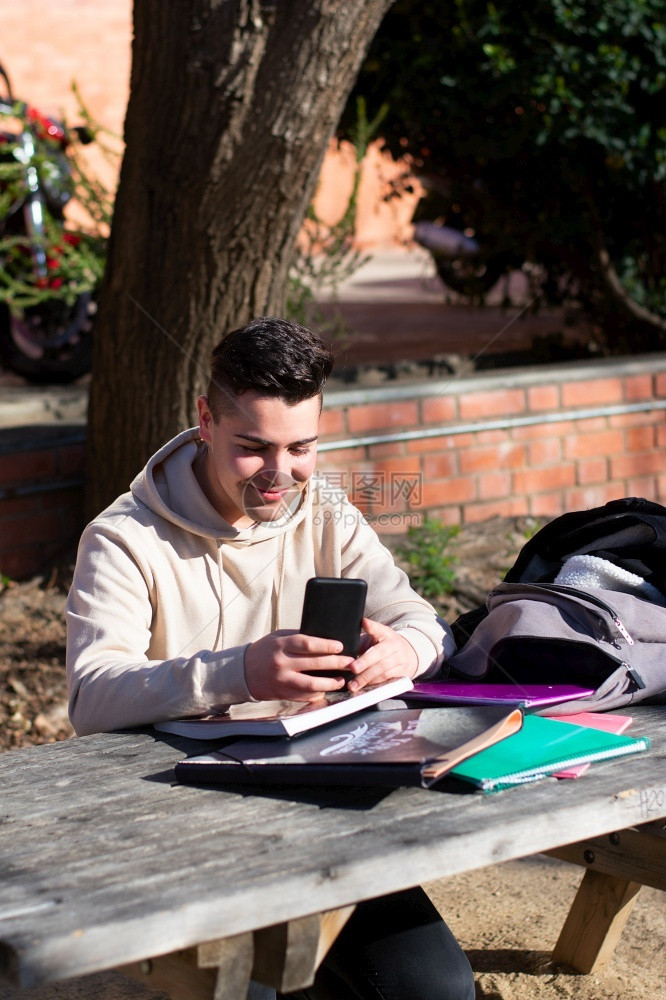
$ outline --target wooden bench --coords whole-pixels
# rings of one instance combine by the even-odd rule
[[[604,900],[614,879],[614,917],[594,903],[596,890],[582,889],[554,956],[583,967],[602,960],[612,945],[632,890],[617,889],[617,882],[663,886],[663,837],[645,826],[666,819],[666,710],[638,706],[632,732],[652,737],[651,749],[630,759],[597,764],[576,782],[551,779],[485,797],[447,781],[439,790],[401,789],[392,792],[279,789],[261,794],[181,787],[173,783],[173,765],[180,757],[204,748],[189,741],[140,731],[99,735],[0,755],[0,974],[22,988],[117,967],[186,1000],[240,1000],[250,976],[286,991],[306,985],[335,935],[359,900],[542,851],[587,865],[584,883],[604,878]],[[573,946],[581,918],[600,945],[581,957]]]

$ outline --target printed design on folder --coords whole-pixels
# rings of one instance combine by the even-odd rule
[[[399,721],[387,721],[376,724],[371,728],[368,723],[362,723],[347,733],[337,734],[330,737],[330,745],[320,751],[321,757],[352,752],[362,755],[375,755],[393,748],[410,742],[417,734],[417,719],[413,719],[404,724]]]

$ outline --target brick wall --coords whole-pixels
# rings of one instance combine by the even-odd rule
[[[327,395],[323,417],[319,467],[340,483],[380,531],[401,532],[428,511],[448,523],[467,523],[496,516],[527,514],[547,518],[569,510],[590,508],[620,496],[636,495],[656,500],[666,500],[666,473],[661,452],[666,440],[666,359],[662,357],[637,361],[571,365],[409,386],[341,392]]]
[[[39,426],[0,429],[0,573],[16,580],[45,572],[66,553],[73,551],[83,524],[83,491],[85,427],[61,425]]]
[[[449,523],[466,523],[496,516],[530,514],[539,519],[598,505],[617,497],[635,495],[666,502],[666,475],[661,454],[666,441],[666,357],[636,360],[535,369],[527,371],[327,393],[322,418],[319,468],[337,485],[343,486],[381,532],[402,532],[427,512]],[[54,425],[0,430],[0,572],[17,579],[46,571],[60,554],[72,550],[81,529],[85,427]]]

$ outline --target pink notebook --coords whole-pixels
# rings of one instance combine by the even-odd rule
[[[633,720],[631,716],[617,715],[609,715],[601,713],[582,712],[560,717],[561,721],[615,733],[622,733],[630,726]],[[590,764],[586,763],[564,770],[553,775],[558,778],[577,778],[589,768]]]
[[[412,690],[401,696],[406,700],[426,700],[441,704],[508,704],[526,708],[551,705],[589,696],[593,693],[593,689],[573,685],[519,684],[499,684],[452,681],[415,683]]]

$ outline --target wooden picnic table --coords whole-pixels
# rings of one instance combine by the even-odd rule
[[[652,748],[634,757],[595,765],[578,781],[549,779],[488,796],[448,779],[435,790],[268,789],[264,792],[177,786],[171,769],[177,760],[211,746],[145,731],[103,734],[0,754],[0,975],[22,988],[117,967],[176,997],[227,1000],[243,998],[250,976],[286,991],[305,985],[357,901],[507,860],[550,851],[586,866],[595,885],[576,900],[556,952],[557,959],[590,968],[612,948],[633,895],[643,883],[666,889],[666,840],[662,835],[666,811],[666,707],[635,707],[632,734],[651,736]]]

